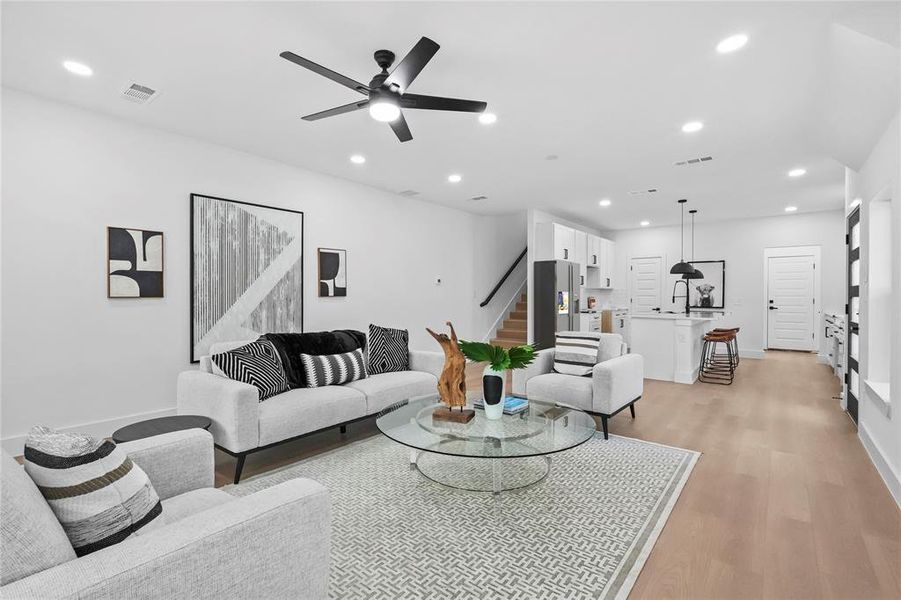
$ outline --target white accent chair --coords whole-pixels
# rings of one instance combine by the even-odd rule
[[[634,404],[641,398],[643,391],[643,357],[639,354],[629,354],[620,334],[600,334],[599,362],[594,366],[591,376],[576,376],[557,373],[553,371],[555,347],[539,351],[535,360],[528,368],[513,371],[513,394],[535,400],[575,407],[601,418],[604,438],[608,440],[608,419],[628,407],[634,419],[635,415]]]

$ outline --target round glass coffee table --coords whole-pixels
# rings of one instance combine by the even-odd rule
[[[378,416],[376,423],[381,432],[392,440],[411,448],[410,465],[426,478],[448,487],[464,490],[495,493],[528,487],[541,481],[549,474],[552,454],[573,448],[589,440],[597,430],[594,419],[582,410],[532,400],[524,412],[514,415],[504,415],[500,420],[488,420],[482,410],[475,409],[475,417],[467,423],[432,420],[432,411],[443,406],[436,394],[410,399],[387,408]]]

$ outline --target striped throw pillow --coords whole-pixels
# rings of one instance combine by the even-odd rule
[[[235,349],[211,356],[212,362],[217,366],[231,379],[252,385],[258,389],[260,401],[289,390],[288,380],[278,353],[272,342],[265,340],[258,340]]]
[[[76,434],[58,432],[46,427],[36,426],[27,435],[24,449],[25,469],[47,501],[66,533],[76,553],[79,557],[123,541],[162,513],[162,505],[146,473],[139,467],[113,442]]]
[[[595,365],[598,361],[598,351],[600,343],[600,335],[592,332],[560,332],[556,334],[554,364],[554,371],[562,374],[582,376],[590,375]]]
[[[319,355],[300,354],[300,358],[303,365],[306,378],[306,387],[312,388],[330,385],[338,385],[368,377],[362,349],[358,349],[353,351],[341,354]]]
[[[407,330],[388,328],[369,324],[369,348],[368,369],[370,374],[377,374],[404,371],[408,370],[409,360],[408,340],[409,336]]]

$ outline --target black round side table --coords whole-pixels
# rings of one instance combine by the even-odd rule
[[[113,441],[117,443],[128,442],[166,433],[196,428],[208,430],[211,425],[211,421],[208,417],[191,415],[179,415],[152,419],[135,423],[116,430],[112,435]]]

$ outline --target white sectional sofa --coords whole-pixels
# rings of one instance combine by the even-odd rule
[[[399,401],[437,392],[437,381],[444,364],[444,355],[439,352],[409,351],[409,370],[405,371],[371,375],[366,378],[343,385],[293,389],[260,402],[258,390],[251,385],[230,379],[218,373],[209,356],[202,356],[198,370],[180,373],[177,385],[177,410],[179,414],[205,415],[212,420],[211,432],[218,448],[237,458],[234,482],[239,482],[246,455],[330,427],[340,426],[343,433],[347,424],[377,414],[386,407]],[[253,340],[215,343],[210,350],[213,355],[244,345]]]

